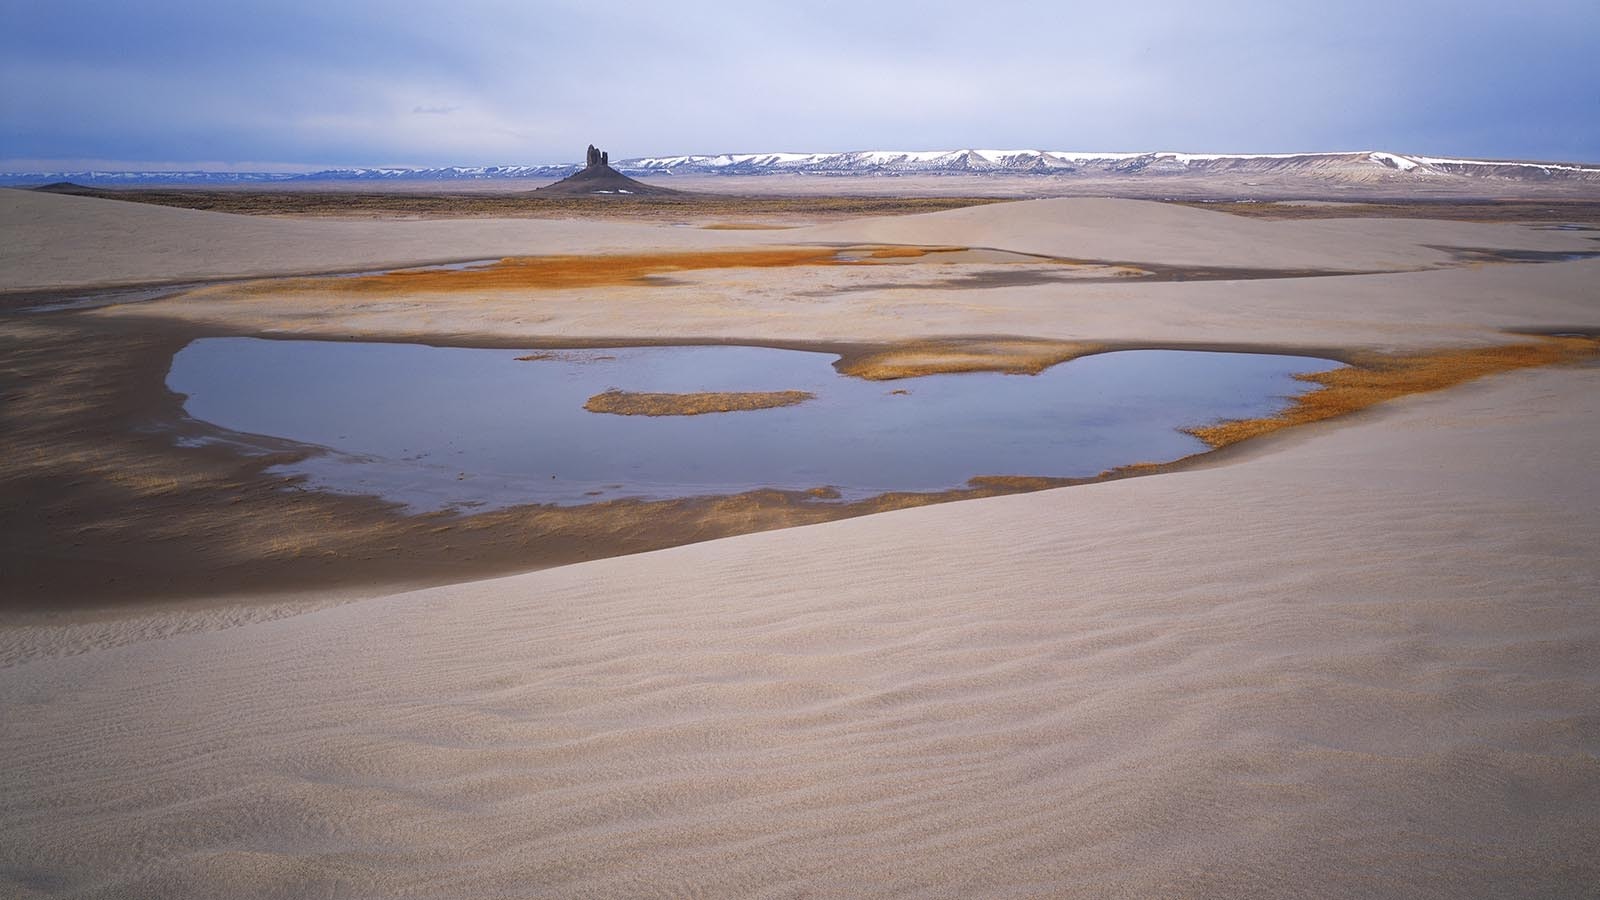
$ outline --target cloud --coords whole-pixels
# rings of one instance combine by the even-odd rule
[[[9,156],[28,159],[271,160],[281,165],[478,164],[573,161],[591,141],[625,156],[680,152],[1006,146],[1064,149],[1304,150],[1377,148],[1443,154],[1600,160],[1600,112],[1592,85],[1600,82],[1600,8],[1589,2],[1530,0],[1519,5],[1418,0],[1406,4],[1149,0],[1136,6],[988,0],[979,11],[964,3],[743,3],[736,9],[704,4],[629,7],[550,0],[458,0],[448,17],[423,4],[281,0],[266,9],[192,0],[11,2],[0,39],[0,140]]]

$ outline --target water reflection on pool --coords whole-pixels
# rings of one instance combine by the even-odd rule
[[[567,505],[626,497],[666,498],[736,493],[760,487],[801,490],[831,485],[847,500],[890,491],[935,491],[958,488],[977,475],[1088,476],[1132,462],[1173,460],[1206,449],[1180,427],[1272,413],[1307,386],[1290,375],[1329,369],[1337,364],[1309,357],[1161,350],[1110,352],[1055,366],[1037,376],[959,373],[876,383],[838,375],[832,354],[738,346],[654,347],[541,352],[542,359],[518,361],[530,351],[447,348],[400,344],[216,338],[197,340],[176,354],[167,380],[190,416],[223,428],[317,445],[328,451],[274,470],[305,477],[310,488],[383,496],[417,510],[543,503]],[[797,407],[685,417],[614,416],[584,411],[584,400],[609,388],[653,392],[804,390],[817,397]]]

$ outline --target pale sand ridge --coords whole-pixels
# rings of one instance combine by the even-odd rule
[[[1320,430],[1243,465],[895,513],[368,601],[277,622],[31,663],[0,678],[7,717],[0,855],[17,891],[37,869],[80,896],[611,896],[974,895],[1001,885],[1050,896],[1554,896],[1600,877],[1600,767],[1594,660],[1599,654],[1600,370],[1528,373],[1404,404],[1350,427]]]
[[[1136,200],[1072,198],[966,208],[913,216],[871,219],[817,226],[788,233],[787,237],[920,244],[952,243],[1075,258],[1207,266],[1282,268],[1325,268],[1344,271],[1416,268],[1446,262],[1451,257],[1436,246],[1491,246],[1508,248],[1528,246],[1542,234],[1520,226],[1455,222],[1355,219],[1281,222],[1250,219],[1184,206]],[[1594,249],[1580,235],[1566,234],[1564,244],[1579,249]]]
[[[835,288],[882,277],[876,270],[832,267],[678,273],[666,285],[545,290],[532,297],[526,293],[383,296],[351,300],[315,293],[243,297],[228,286],[201,289],[167,300],[110,307],[96,314],[117,317],[167,316],[240,330],[299,336],[454,336],[465,344],[488,335],[500,341],[611,339],[720,338],[740,340],[848,342],[981,334],[1017,335],[1075,341],[1167,344],[1241,344],[1386,350],[1510,341],[1506,330],[1579,328],[1600,318],[1600,259],[1530,265],[1501,265],[1382,275],[1178,283],[1065,283],[971,291],[893,287],[847,292]]]
[[[517,291],[332,300],[322,295],[242,295],[230,286],[200,289],[169,300],[112,307],[105,315],[170,316],[254,332],[316,336],[493,336],[499,339],[717,337],[751,340],[877,341],[946,335],[1011,334],[1094,342],[1243,343],[1387,350],[1508,340],[1503,330],[1582,326],[1600,316],[1600,260],[1528,265],[1477,265],[1354,277],[1175,283],[1057,283],[978,290],[924,290],[922,282],[995,268],[982,266],[829,267],[684,271],[652,286]],[[1023,202],[774,232],[730,232],[619,223],[482,220],[446,222],[312,221],[255,218],[73,197],[0,190],[0,225],[46,249],[0,241],[2,288],[205,276],[235,276],[386,265],[499,254],[709,249],[808,242],[975,245],[1069,257],[1206,265],[1410,269],[1453,264],[1441,245],[1579,253],[1600,248],[1588,233],[1455,222],[1366,219],[1277,223],[1145,201],[1071,199]],[[904,285],[872,287],[895,277]]]
[[[386,268],[426,262],[451,261],[528,253],[619,252],[647,245],[678,249],[729,245],[726,233],[698,229],[573,220],[493,219],[426,221],[362,220],[305,220],[237,215],[108,200],[0,189],[0,289],[33,289]],[[760,242],[760,235],[740,243]]]
[[[1078,258],[1219,266],[1338,269],[1346,271],[1425,267],[1450,260],[1433,246],[1486,246],[1507,249],[1595,249],[1583,234],[1541,231],[1515,225],[1410,220],[1402,222],[1367,219],[1269,222],[1147,201],[1079,199],[1039,200],[775,231],[722,231],[605,221],[505,219],[423,221],[305,220],[235,215],[0,188],[0,289],[13,290],[151,281],[254,276],[388,267],[423,262],[531,254],[623,252],[647,249],[699,249],[820,242],[880,242],[985,246]]]
[[[101,898],[630,896],[1585,897],[1600,873],[1600,367],[1523,371],[1242,446],[1193,471],[892,513],[368,600],[226,629],[249,616],[170,613],[131,621],[4,629],[0,707],[0,896]],[[1597,327],[1600,261],[1463,267],[1385,275],[1169,284],[1057,284],[975,290],[872,289],[834,294],[835,277],[798,269],[683,273],[680,284],[494,298],[416,298],[321,310],[321,299],[241,298],[222,288],[92,314],[183,318],[242,333],[873,340],[987,333],[1102,340],[1396,349],[1505,341],[1504,327]],[[715,232],[654,226],[535,222],[315,222],[257,219],[0,190],[0,288],[282,273],[515,253],[791,245],[796,232]],[[1451,261],[1429,245],[1592,250],[1590,236],[1502,225],[1364,220],[1273,223],[1127,201],[1049,201],[808,228],[805,240],[976,245],[1068,256],[1249,266],[1430,267]],[[0,321],[0,333],[25,342],[28,328]]]

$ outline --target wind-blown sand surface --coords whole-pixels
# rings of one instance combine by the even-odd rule
[[[57,653],[0,670],[0,893],[24,897],[411,896],[1587,896],[1600,877],[1600,368],[1590,365],[1520,371],[1253,442],[1190,471],[903,511],[378,598],[221,630],[198,613],[170,612],[170,624],[12,625]],[[655,249],[792,245],[806,240],[988,246],[1084,259],[1423,272],[1202,283],[1048,285],[956,291],[886,288],[840,297],[794,298],[795,268],[690,281],[723,287],[684,307],[661,301],[691,287],[608,288],[592,297],[428,299],[411,312],[351,306],[345,335],[423,332],[407,315],[465,334],[901,339],[963,334],[1316,347],[1415,348],[1511,341],[1504,328],[1597,328],[1600,262],[1462,266],[1434,246],[1592,250],[1588,235],[1495,225],[1339,220],[1280,223],[1119,201],[1047,201],[768,234],[604,226]],[[7,251],[4,288],[263,274],[367,263],[411,223],[353,223],[242,222],[78,198],[6,199],[2,222],[68,240],[57,261]],[[221,290],[92,313],[312,334],[334,326],[299,307],[231,298]],[[569,252],[612,239],[492,222],[508,236],[500,253]],[[147,239],[172,248],[210,240],[201,263],[148,262],[118,211],[174,229]],[[70,245],[76,216],[91,214],[107,227]],[[322,224],[350,225],[349,245],[327,250]],[[271,253],[250,248],[260,226],[284,227]]]
[[[1451,258],[1437,246],[1497,247],[1504,249],[1595,248],[1583,233],[1538,232],[1521,226],[1424,220],[1372,220],[1263,221],[1153,202],[1085,199],[1045,200],[772,231],[730,231],[585,220],[487,219],[428,221],[302,220],[232,215],[89,198],[0,189],[0,249],[7,290],[371,269],[529,253],[592,253],[793,244],[816,241],[910,243],[989,247],[1078,258],[1286,269],[1323,267],[1347,271],[1424,266]]]

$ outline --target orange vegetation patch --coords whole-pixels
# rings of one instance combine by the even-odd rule
[[[889,259],[920,258],[936,252],[949,252],[965,248],[939,247],[926,248],[902,246],[904,247],[885,247],[873,248],[867,258],[874,259]]]
[[[1405,355],[1375,355],[1354,360],[1349,367],[1295,377],[1321,386],[1296,398],[1292,406],[1275,416],[1219,423],[1185,430],[1216,449],[1283,428],[1329,419],[1405,395],[1440,390],[1491,374],[1593,358],[1600,353],[1600,339],[1585,337],[1552,337],[1529,343]]]
[[[850,256],[854,248],[815,247],[663,253],[509,257],[487,266],[465,269],[412,269],[348,277],[262,282],[258,289],[276,292],[295,289],[347,293],[436,293],[514,289],[569,288],[639,284],[649,277],[694,270],[864,264],[872,260],[919,257],[944,248],[886,247],[862,247],[859,257]]]
[[[1103,349],[1098,345],[1080,342],[1017,338],[995,339],[939,339],[908,342],[844,357],[834,366],[841,374],[871,380],[891,380],[929,375],[969,372],[996,372],[1010,374],[1036,374],[1052,366]]]
[[[621,415],[670,416],[687,416],[714,413],[767,409],[796,405],[814,398],[814,394],[804,391],[750,392],[648,393],[626,392],[614,389],[592,396],[583,407],[591,412]]]
[[[829,264],[837,254],[832,248],[802,248],[676,253],[511,257],[487,267],[461,270],[438,269],[391,272],[317,282],[316,288],[357,292],[443,292],[530,288],[566,288],[637,283],[648,276],[700,269],[781,267]]]

